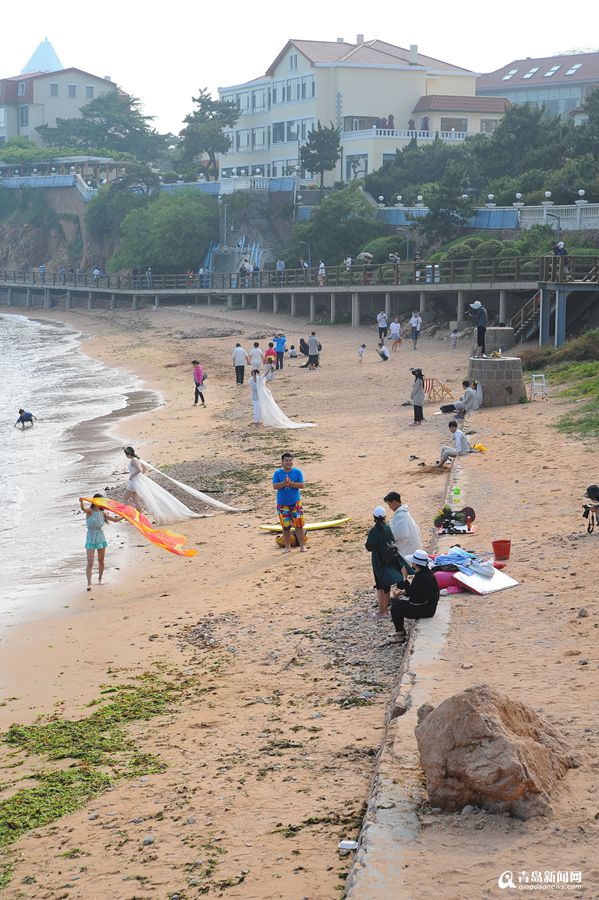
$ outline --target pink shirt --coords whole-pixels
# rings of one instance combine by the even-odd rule
[[[203,368],[199,363],[196,367],[195,365],[193,371],[194,379],[195,383],[199,385],[203,383]]]

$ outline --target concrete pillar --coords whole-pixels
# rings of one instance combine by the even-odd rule
[[[134,311],[139,309],[139,298],[137,295],[133,295],[132,300],[132,307],[131,307]]]
[[[233,294],[229,293],[228,295],[227,293],[227,308],[232,308],[233,306]]]
[[[556,347],[562,346],[566,340],[566,316],[568,291],[563,288],[559,288],[556,292],[555,325],[555,338],[554,342]]]
[[[116,307],[116,295],[113,293],[111,293],[110,298],[110,309],[115,311]]]
[[[71,310],[72,308],[72,293],[69,289],[66,293],[65,305],[65,309],[67,310]]]
[[[295,294],[291,294],[290,299],[290,313],[291,317],[295,317],[296,315],[296,296]]]
[[[32,292],[30,288],[27,288],[26,295],[26,307],[31,309],[32,305]],[[8,287],[8,305],[12,305],[12,288]]]
[[[51,307],[51,300],[50,293],[48,289],[44,289],[43,302],[43,308],[46,309],[50,309]]]
[[[330,323],[335,325],[336,319],[336,295],[331,292],[330,299]]]
[[[273,301],[272,299],[273,307],[273,314],[277,314],[278,312],[278,296],[275,292],[275,294],[273,294]]]
[[[246,309],[247,305],[247,295],[244,293],[242,293],[241,298],[241,307],[242,309]]]
[[[154,297],[154,309],[159,309],[160,305],[160,298],[158,294],[157,293]]]
[[[257,294],[256,301],[256,308],[257,312],[261,311],[262,307],[262,298],[261,294]]]
[[[426,311],[426,291],[420,291],[419,296],[419,307],[420,315],[424,315]]]
[[[507,323],[507,290],[500,290],[499,295],[499,321],[503,323]]]
[[[7,291],[7,306],[11,306],[12,304],[12,288],[8,286]]]
[[[360,326],[360,295],[357,293],[352,293],[352,327],[357,328]]]
[[[207,296],[207,305],[210,306],[212,305],[212,296],[213,295],[209,294]]]
[[[310,295],[309,308],[309,322],[314,322],[316,313],[315,300],[315,294],[311,293]]]
[[[385,292],[385,313],[388,320],[391,316],[391,296],[390,292]]]
[[[550,333],[550,311],[551,291],[547,288],[543,288],[541,291],[540,305],[539,322],[539,345],[542,346],[549,343]]]
[[[93,293],[90,291],[88,291],[88,298],[87,305],[88,309],[93,309]]]
[[[456,318],[459,323],[464,321],[465,300],[466,296],[466,292],[459,290],[457,296],[457,303]]]

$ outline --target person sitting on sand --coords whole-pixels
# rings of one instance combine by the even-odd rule
[[[371,554],[371,560],[377,594],[378,607],[377,618],[383,618],[387,617],[391,585],[402,582],[404,577],[401,571],[402,560],[396,554],[392,555],[394,544],[393,534],[389,526],[385,521],[386,513],[384,507],[378,506],[373,509],[374,524],[368,533],[365,547]]]
[[[446,404],[441,408],[442,412],[454,412],[463,418],[467,413],[479,409],[479,403],[476,390],[471,385],[470,380],[464,380],[462,384],[464,392],[460,399],[451,404]]]
[[[390,353],[388,349],[385,345],[383,341],[380,341],[378,345],[377,352],[382,362],[388,361],[390,357]]]
[[[430,558],[424,550],[418,548],[408,560],[417,572],[410,582],[408,578],[408,571],[406,567],[402,568],[403,581],[398,585],[404,593],[405,597],[398,596],[393,598],[391,602],[391,615],[395,629],[394,641],[398,643],[404,642],[407,636],[405,630],[405,618],[413,619],[430,618],[435,615],[439,598],[439,586],[429,567]]]
[[[465,434],[459,429],[456,421],[452,420],[448,423],[448,427],[454,437],[455,443],[455,448],[445,446],[441,446],[440,457],[436,462],[437,467],[442,467],[449,459],[469,454],[472,450]]]
[[[33,428],[34,422],[38,419],[32,413],[21,408],[17,411],[19,412],[19,416],[13,427],[17,427],[18,424],[21,424],[23,431],[25,428],[25,424],[29,424]]]
[[[405,558],[414,553],[421,545],[421,535],[420,530],[409,512],[407,504],[402,504],[401,495],[395,491],[391,491],[384,497],[384,501],[394,513],[389,524],[396,545],[401,555]]]

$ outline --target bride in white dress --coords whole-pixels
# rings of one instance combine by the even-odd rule
[[[186,492],[213,507],[226,512],[236,512],[241,511],[221,502],[198,490],[177,481],[139,458],[132,446],[126,446],[124,451],[128,461],[129,480],[126,487],[125,500],[131,503],[139,512],[143,513],[142,504],[159,524],[163,524],[206,516],[190,509],[170,493],[155,482],[146,474],[149,469],[157,472]]]
[[[309,427],[315,427],[315,423],[311,423],[295,422],[287,417],[277,404],[274,399],[271,392],[266,386],[266,376],[258,374],[257,372],[252,372],[252,379],[255,378],[257,399],[259,407],[260,417],[260,422],[265,426],[280,428],[295,429]]]

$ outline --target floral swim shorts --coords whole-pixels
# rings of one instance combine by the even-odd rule
[[[293,506],[281,505],[277,505],[277,509],[280,523],[283,528],[289,528],[293,526],[300,528],[304,528],[304,518],[303,509],[301,501],[297,501]]]

